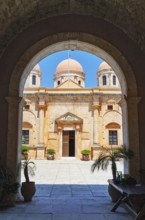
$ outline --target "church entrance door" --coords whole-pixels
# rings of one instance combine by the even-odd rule
[[[63,131],[62,146],[62,156],[65,157],[74,157],[75,155],[75,131]]]

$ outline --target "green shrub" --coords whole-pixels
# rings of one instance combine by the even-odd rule
[[[55,154],[55,150],[53,149],[47,149],[47,154],[54,155]]]
[[[85,155],[89,155],[90,154],[90,150],[86,149],[85,149],[81,151],[81,154]]]
[[[24,145],[23,144],[21,148],[22,154],[24,153],[27,153],[29,149],[28,146]]]

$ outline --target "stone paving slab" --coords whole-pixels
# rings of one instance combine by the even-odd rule
[[[0,215],[0,220],[52,220],[52,214],[38,214],[38,213],[36,214],[32,213],[26,214],[20,213],[22,214],[12,214],[14,215],[10,214],[2,213]]]
[[[104,215],[105,219],[106,220],[133,220],[134,218],[128,215],[120,213],[115,213],[117,214],[113,213],[115,214],[106,214]]]
[[[108,193],[107,179],[112,177],[111,170],[110,168],[107,172],[100,171],[92,174],[90,168],[93,161],[86,161],[88,162],[71,160],[72,161],[47,161],[39,160],[35,161],[37,167],[36,176],[30,179],[36,181],[36,187],[37,191],[34,197],[32,202],[26,203],[23,202],[23,197],[16,205],[16,206],[5,210],[1,210],[0,216],[0,220],[58,220],[134,220],[129,211],[123,207],[119,207],[115,213],[113,213],[110,211],[113,205],[109,196]],[[117,166],[122,170],[122,164],[118,162]],[[22,181],[24,178],[22,175]]]

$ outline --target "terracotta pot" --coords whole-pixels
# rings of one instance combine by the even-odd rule
[[[26,183],[28,182],[23,182],[22,184],[21,191],[23,198],[24,196],[24,201],[27,202],[32,201],[32,197],[33,197],[36,191],[35,184],[35,182],[30,182]]]
[[[82,160],[88,161],[89,159],[89,155],[82,155]]]
[[[23,160],[28,159],[28,153],[22,153],[21,158]]]
[[[55,158],[55,156],[53,155],[47,154],[47,159],[50,160],[54,160]]]

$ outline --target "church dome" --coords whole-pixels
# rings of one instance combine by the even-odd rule
[[[58,64],[57,69],[56,67],[56,72],[57,74],[62,73],[68,73],[68,71],[71,72],[76,73],[80,72],[78,73],[83,73],[83,69],[80,63],[77,61],[73,59],[69,59],[71,58],[64,60]]]
[[[101,71],[105,69],[112,69],[110,65],[104,61],[100,64],[98,71]]]

